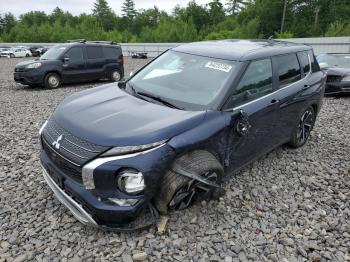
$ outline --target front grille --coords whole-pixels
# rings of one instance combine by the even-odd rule
[[[78,166],[81,166],[104,151],[108,149],[108,147],[96,145],[73,135],[57,125],[57,123],[51,118],[48,122],[42,134],[44,139],[51,148],[68,160]]]
[[[327,81],[325,82],[330,83],[339,82],[343,79],[342,78],[341,76],[333,75],[327,75]]]
[[[80,183],[82,183],[81,167],[75,165],[71,163],[66,159],[65,159],[54,151],[48,144],[45,140],[44,138],[43,140],[43,148],[50,160],[66,175],[76,181]]]
[[[15,68],[15,72],[24,72],[25,68]]]

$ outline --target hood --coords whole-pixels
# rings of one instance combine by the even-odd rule
[[[329,75],[333,75],[344,76],[350,74],[350,68],[331,67],[326,69],[325,68],[325,72]]]
[[[148,102],[133,96],[119,89],[117,85],[114,83],[94,88],[77,93],[67,98],[58,106],[53,115],[56,123],[69,132],[76,136],[98,145],[109,146],[121,146],[147,144],[171,138],[194,127],[202,122],[206,112],[204,111],[187,111],[179,110]]]
[[[30,64],[34,63],[39,62],[43,64],[44,64],[43,61],[35,60],[30,60],[28,61],[24,61],[17,64],[16,64],[15,68],[23,68]]]

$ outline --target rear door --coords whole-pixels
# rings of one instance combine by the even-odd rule
[[[76,46],[71,48],[67,51],[63,57],[63,64],[62,77],[64,82],[77,82],[87,80],[86,66],[84,56],[83,49],[84,48],[80,46]]]
[[[299,118],[299,114],[307,107],[309,82],[309,78],[311,77],[311,69],[310,60],[307,51],[303,52],[295,53],[273,57],[274,70],[276,71],[277,85],[278,90],[276,95],[280,102],[278,117],[278,129],[281,130],[277,135],[278,139],[284,142],[289,142],[293,130]]]
[[[105,77],[104,73],[106,61],[105,60],[102,48],[102,46],[98,46],[88,45],[90,46],[86,46],[87,62],[87,68],[88,76],[90,80],[97,80]]]
[[[105,76],[108,77],[109,77],[110,72],[114,69],[117,69],[122,73],[121,67],[123,62],[122,53],[120,48],[116,46],[104,46],[103,49],[103,51],[105,59],[106,67]]]
[[[240,109],[245,112],[250,127],[247,134],[243,135],[239,135],[236,131],[236,126],[235,124],[230,132],[228,144],[230,148],[229,165],[229,171],[235,170],[252,161],[258,157],[274,148],[278,143],[274,135],[274,131],[276,124],[276,116],[279,106],[278,100],[274,98],[274,88],[271,58],[251,61],[246,70],[238,85],[234,90],[226,109],[231,108],[235,110]],[[240,121],[238,118],[235,122]]]

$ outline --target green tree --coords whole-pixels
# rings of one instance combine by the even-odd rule
[[[227,5],[227,11],[230,15],[234,15],[241,11],[248,2],[247,0],[227,0],[226,7]]]
[[[106,0],[96,0],[95,4],[94,2],[93,14],[97,19],[101,26],[104,30],[110,30],[114,27],[113,26],[114,15]]]
[[[16,25],[16,20],[13,14],[11,13],[6,13],[2,19],[1,18],[2,27],[2,31],[6,33],[10,32],[12,28]]]
[[[210,21],[212,25],[215,25],[224,20],[225,16],[225,12],[222,3],[221,4],[220,0],[213,0],[213,1],[208,3],[209,8],[208,13],[209,11]]]
[[[135,8],[135,4],[133,0],[125,0],[122,6],[122,10],[123,16],[124,17],[130,20],[131,20],[135,17],[137,13]]]

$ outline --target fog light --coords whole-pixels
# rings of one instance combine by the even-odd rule
[[[125,170],[120,173],[118,177],[118,187],[120,190],[130,194],[135,194],[133,195],[140,193],[145,189],[144,178],[142,173],[135,170]]]
[[[108,198],[108,200],[120,206],[131,206],[135,205],[138,201],[138,199],[124,199],[112,198]]]

